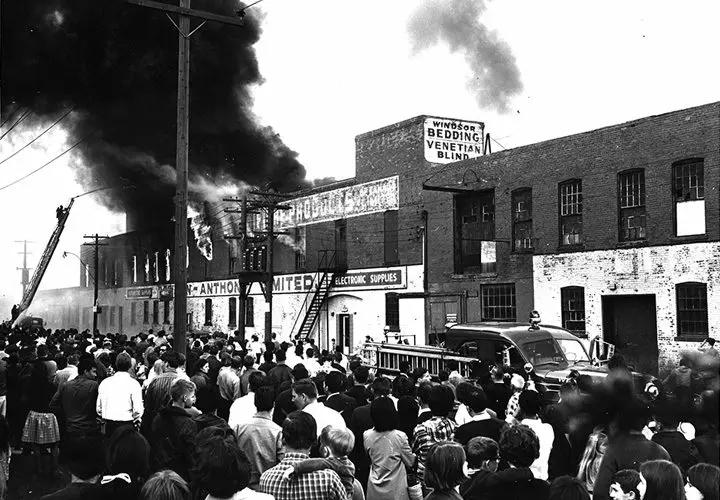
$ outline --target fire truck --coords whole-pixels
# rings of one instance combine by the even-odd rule
[[[458,361],[461,375],[469,379],[474,378],[473,369],[483,360],[486,366],[509,366],[518,372],[534,372],[533,378],[545,387],[546,402],[558,401],[560,385],[568,378],[586,374],[595,380],[604,379],[608,374],[607,361],[615,352],[614,346],[598,338],[592,339],[588,350],[577,336],[560,327],[541,324],[538,315],[531,318],[531,323],[481,322],[448,325],[443,346],[415,346],[382,342],[367,342],[359,352],[365,364],[380,374],[392,376],[398,375],[401,361],[408,361],[412,367],[426,367],[434,378],[441,370],[446,369],[448,360]],[[633,372],[635,386],[641,391],[652,380],[652,376]]]

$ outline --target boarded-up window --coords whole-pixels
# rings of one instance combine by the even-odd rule
[[[384,262],[386,266],[395,265],[399,263],[398,243],[398,210],[393,210],[384,212]]]
[[[705,234],[706,230],[705,223],[704,176],[704,165],[702,159],[689,159],[673,164],[673,185],[675,205],[676,231],[676,236],[684,236]]]

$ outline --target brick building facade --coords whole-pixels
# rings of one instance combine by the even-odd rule
[[[315,331],[323,345],[338,337],[349,314],[353,319],[354,344],[369,334],[377,337],[384,326],[415,335],[418,343],[440,340],[447,322],[490,320],[526,320],[533,309],[539,310],[546,322],[565,326],[582,337],[604,336],[636,363],[654,371],[676,358],[677,352],[709,335],[720,334],[720,167],[720,103],[714,103],[485,155],[484,124],[421,116],[357,136],[355,178],[297,194],[288,201],[293,208],[275,221],[289,236],[274,244],[275,272],[284,283],[303,283],[317,274],[322,256],[332,252],[346,260],[348,276],[400,272],[400,281],[364,287],[332,287]],[[162,301],[172,280],[165,274],[172,229],[155,233],[151,244],[142,231],[113,238],[103,265],[123,275],[122,281],[100,280],[126,316],[126,327],[164,326],[153,319],[172,318],[171,302]],[[190,244],[189,282],[204,292],[190,292],[188,308],[193,329],[229,329],[233,328],[233,286],[227,283],[222,294],[216,284],[234,280],[241,261],[219,231],[213,233],[214,257],[209,262]],[[273,330],[290,336],[307,297],[307,287],[277,292],[272,317]],[[262,331],[266,307],[258,288],[253,287],[249,333]],[[141,259],[141,273],[132,280],[132,256]],[[124,253],[119,257],[112,243],[123,240]],[[132,308],[130,296],[140,301]]]

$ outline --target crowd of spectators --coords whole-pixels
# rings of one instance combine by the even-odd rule
[[[342,499],[395,500],[436,499],[641,500],[719,500],[718,429],[719,358],[711,342],[703,343],[703,352],[684,352],[679,365],[663,378],[641,388],[620,355],[610,360],[608,377],[599,379],[572,369],[556,393],[540,382],[532,367],[488,366],[478,361],[466,372],[453,360],[435,378],[424,368],[404,362],[392,377],[377,374],[357,357],[348,358],[340,348],[327,352],[312,343],[244,340],[238,332],[190,335],[185,356],[174,351],[172,336],[150,330],[134,336],[60,330],[18,331],[0,330],[0,500],[5,498],[13,453],[32,456],[36,475],[71,479],[68,484],[42,498],[50,500],[164,500],[267,499],[288,500]]]

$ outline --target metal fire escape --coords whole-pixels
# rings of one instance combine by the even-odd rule
[[[13,308],[12,317],[12,322],[14,327],[23,312],[27,310],[31,303],[38,289],[40,283],[45,273],[58,244],[63,231],[75,198],[72,198],[67,206],[63,209],[58,208],[57,213],[58,222],[43,253],[23,296],[21,301],[18,306]]]
[[[344,263],[344,259],[338,258],[338,251],[333,251],[324,250],[319,252],[318,276],[313,282],[311,290],[306,294],[306,298],[294,325],[293,330],[294,332],[299,319],[303,318],[295,338],[304,342],[313,336],[314,329],[323,307],[327,305],[327,300],[334,278],[336,274],[347,270]]]

